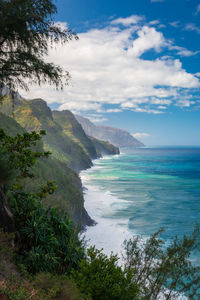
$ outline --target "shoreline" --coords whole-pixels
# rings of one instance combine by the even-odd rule
[[[83,185],[84,190],[83,194],[84,198],[84,206],[90,217],[96,221],[96,225],[92,226],[86,226],[85,230],[82,234],[85,238],[88,246],[94,246],[98,249],[102,249],[103,253],[109,256],[111,253],[116,254],[119,258],[119,265],[123,266],[123,261],[122,257],[123,249],[123,243],[125,239],[128,239],[137,234],[129,231],[127,221],[122,219],[120,224],[118,224],[118,220],[109,216],[109,209],[111,208],[114,201],[125,201],[122,199],[118,198],[107,190],[104,190],[97,186],[90,184],[90,179],[88,179],[88,175],[90,172],[93,173],[95,168],[99,169],[98,162],[99,161],[105,158],[95,159],[92,167],[86,170],[80,172],[79,176]],[[177,300],[188,300],[187,296],[181,295],[176,297]],[[164,300],[165,298],[164,294],[160,294],[158,300]],[[108,157],[105,159],[112,159],[112,156]],[[122,223],[125,226],[122,229]],[[105,214],[108,213],[108,216]]]
[[[88,245],[95,245],[99,249],[103,249],[103,252],[108,255],[112,252],[121,256],[122,248],[123,243],[125,239],[132,236],[128,231],[127,219],[120,219],[120,224],[118,219],[113,218],[108,215],[112,213],[112,204],[118,202],[125,201],[122,199],[118,198],[107,190],[101,190],[101,188],[92,184],[90,184],[90,180],[88,178],[88,174],[94,172],[94,169],[99,169],[98,161],[100,161],[103,159],[112,159],[112,157],[117,155],[109,155],[101,158],[96,159],[93,161],[94,165],[90,168],[86,170],[81,171],[79,175],[81,179],[83,185],[84,207],[89,215],[89,216],[97,223],[91,226],[86,226],[82,234],[83,234],[88,242]]]

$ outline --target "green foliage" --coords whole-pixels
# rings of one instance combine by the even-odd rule
[[[80,259],[84,257],[84,250],[82,244],[74,227],[72,221],[67,218],[66,215],[62,214],[55,208],[46,209],[42,203],[41,197],[44,193],[51,192],[54,188],[51,183],[48,183],[46,187],[43,186],[39,195],[32,193],[26,193],[21,186],[16,186],[12,193],[12,199],[11,206],[15,219],[15,224],[20,236],[19,247],[19,254],[18,261],[24,264],[30,273],[37,273],[41,271],[55,273],[69,273],[72,267],[76,267]]]
[[[35,164],[37,158],[42,157],[47,157],[51,152],[44,152],[32,151],[31,147],[35,146],[37,141],[40,140],[42,135],[45,135],[45,131],[41,129],[40,133],[32,132],[31,133],[17,134],[14,138],[8,135],[0,128],[0,151],[7,153],[7,160],[9,164],[9,168],[14,169],[19,172],[19,177],[33,177],[33,173],[30,172],[30,168]]]
[[[133,280],[137,283],[140,288],[140,299],[148,300],[151,299],[159,299],[161,292],[167,300],[173,299],[177,299],[178,295],[185,294],[190,298],[188,299],[198,300],[200,296],[199,281],[200,283],[200,267],[193,265],[191,259],[190,261],[192,251],[199,251],[200,247],[200,230],[197,225],[190,237],[184,236],[182,240],[179,240],[176,236],[169,245],[164,247],[164,243],[160,236],[163,230],[161,229],[144,242],[141,237],[136,237],[124,242],[125,248],[125,252],[124,259],[126,268],[130,269],[134,268]]]
[[[77,174],[70,169],[65,162],[61,162],[55,158],[51,155],[47,160],[45,156],[43,156],[38,159],[36,159],[35,163],[31,168],[31,173],[35,175],[33,178],[20,179],[20,184],[25,186],[27,192],[35,191],[35,193],[39,193],[41,184],[46,184],[46,181],[56,181],[58,187],[54,194],[48,196],[44,202],[46,206],[55,206],[60,209],[64,210],[68,215],[71,219],[72,217],[75,221],[77,225],[85,224],[84,203],[83,197],[81,189],[81,182]],[[14,137],[18,134],[24,134],[25,130],[13,119],[5,115],[0,113],[0,127],[4,130],[7,135]],[[0,169],[1,167],[1,158],[3,159],[3,163],[2,167],[5,172],[6,173],[2,172],[0,178],[3,175],[6,180],[6,190],[8,194],[8,188],[10,188],[12,183],[14,183],[16,176],[20,173],[11,168],[7,153],[9,152],[5,150],[0,159]],[[44,152],[43,147],[42,140],[38,140],[36,146],[31,147],[32,151],[35,151],[43,153]],[[7,152],[4,156],[5,151]]]
[[[58,11],[52,0],[9,0],[11,1],[1,0],[0,5],[0,79],[1,87],[6,86],[15,90],[20,86],[28,90],[28,86],[24,79],[27,78],[31,80],[29,81],[40,83],[47,82],[54,85],[58,88],[63,86],[62,79],[64,76],[66,80],[70,77],[68,72],[63,72],[62,68],[51,63],[45,62],[44,57],[48,52],[49,42],[53,43],[57,43],[60,41],[64,43],[74,38],[77,39],[77,37],[74,33],[67,29],[63,30],[61,26],[53,22],[53,15]]]
[[[92,247],[88,249],[87,255],[87,259],[84,259],[80,262],[78,270],[73,270],[72,275],[76,282],[80,290],[87,295],[96,300],[126,300],[137,299],[138,289],[137,285],[133,281],[132,283],[133,271],[131,270],[124,270],[119,266],[117,265],[118,257],[112,254],[108,257],[100,251],[94,248],[96,247]]]

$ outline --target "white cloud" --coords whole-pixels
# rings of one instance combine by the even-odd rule
[[[150,137],[152,136],[148,133],[134,133],[131,135],[137,139],[149,137]]]
[[[185,26],[185,30],[189,31],[193,31],[199,34],[200,34],[200,28],[195,25],[196,24],[190,23]]]
[[[169,45],[169,49],[172,50],[176,50],[178,55],[183,56],[181,57],[186,57],[193,56],[199,53],[199,51],[194,51],[194,52],[187,49],[183,47],[173,45]]]
[[[138,57],[148,50],[153,49],[157,52],[160,52],[161,48],[167,45],[166,44],[166,43],[162,33],[157,31],[156,30],[155,28],[146,26],[143,26],[142,29],[137,32],[138,36],[138,38],[133,41],[133,43],[132,47],[129,48],[128,55],[132,55]]]
[[[60,103],[59,109],[70,109],[75,112],[86,111],[90,110],[98,113],[111,112],[117,112],[125,109],[156,114],[163,113],[164,108],[157,108],[160,106],[168,106],[176,103],[177,99],[182,97],[184,93],[190,93],[190,88],[200,88],[200,81],[198,77],[188,72],[183,68],[180,60],[158,54],[165,48],[174,47],[175,52],[186,51],[187,49],[176,46],[166,39],[163,34],[154,27],[147,24],[133,23],[134,19],[138,22],[135,16],[131,16],[132,20],[126,21],[127,26],[122,29],[118,26],[119,20],[101,29],[93,29],[79,34],[79,41],[75,41],[62,45],[60,44],[55,48],[50,49],[47,60],[61,66],[71,73],[72,79],[67,87],[62,91],[56,91],[46,84],[40,87],[30,86],[30,92],[20,91],[23,96],[29,98],[43,98],[49,103]],[[141,55],[150,50],[154,51],[157,58],[151,60],[143,59]],[[111,106],[105,110],[104,104],[110,104]]]
[[[123,26],[128,26],[134,24],[136,24],[144,19],[144,17],[143,16],[133,15],[132,16],[124,18],[120,18],[114,19],[115,20],[111,21],[111,24],[115,25],[120,24],[125,25]]]

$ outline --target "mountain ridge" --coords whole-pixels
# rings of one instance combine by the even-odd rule
[[[131,135],[128,131],[113,127],[104,125],[97,125],[93,124],[90,120],[84,117],[78,115],[74,115],[79,123],[80,123],[87,135],[95,138],[99,140],[107,141],[117,147],[144,147],[144,144],[142,143]]]

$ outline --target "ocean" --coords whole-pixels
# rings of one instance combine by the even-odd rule
[[[109,156],[93,161],[94,165],[91,169],[81,172],[81,177],[85,191],[85,207],[91,217],[97,222],[97,226],[88,227],[85,234],[89,244],[94,245],[108,254],[112,251],[120,255],[124,239],[129,238],[133,235],[140,235],[145,239],[160,228],[164,226],[165,232],[161,235],[168,245],[172,236],[176,235],[181,238],[185,234],[191,234],[196,223],[200,224],[200,147],[154,147],[156,148],[122,149],[120,155]],[[196,255],[193,259],[196,263],[200,264],[200,257]]]

